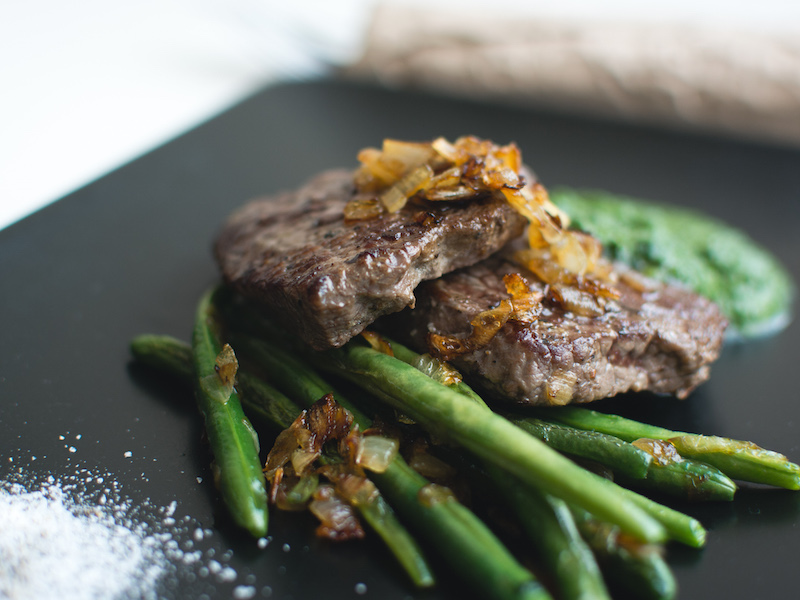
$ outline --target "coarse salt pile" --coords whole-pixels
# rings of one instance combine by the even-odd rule
[[[116,505],[100,506],[70,498],[56,480],[51,478],[34,490],[18,483],[0,483],[0,599],[25,600],[51,599],[56,592],[59,600],[130,599],[155,599],[157,585],[166,572],[169,564],[158,540],[147,532],[146,526],[126,520],[126,508]]]

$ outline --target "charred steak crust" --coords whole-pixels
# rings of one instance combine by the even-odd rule
[[[657,284],[654,290],[642,293],[620,282],[616,285],[621,295],[604,315],[594,318],[577,316],[546,300],[539,320],[529,325],[509,321],[485,347],[450,361],[491,394],[526,404],[541,405],[588,402],[624,392],[645,390],[684,397],[709,376],[709,364],[717,358],[722,345],[726,321],[715,304],[683,288]],[[469,334],[471,319],[480,312],[498,304],[507,295],[502,279],[503,273],[520,272],[520,267],[494,257],[420,286],[417,291],[418,303],[416,308],[393,317],[392,332],[412,332],[407,340],[420,351],[426,351],[426,338],[429,331],[448,336]],[[529,274],[530,287],[543,291],[545,286]]]
[[[461,203],[441,203],[432,209],[410,203],[399,212],[364,221],[344,223],[343,209],[354,193],[353,172],[347,169],[323,172],[297,190],[250,203],[231,216],[215,243],[215,255],[225,280],[245,296],[262,305],[272,317],[291,328],[312,347],[321,350],[342,345],[380,316],[415,304],[414,288],[422,281],[482,260],[522,233],[526,222],[505,201],[490,197],[477,198]]]

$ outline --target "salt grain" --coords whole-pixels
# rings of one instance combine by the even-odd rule
[[[239,600],[248,600],[253,598],[256,594],[256,589],[252,586],[247,586],[241,585],[234,588],[233,595],[234,599]]]

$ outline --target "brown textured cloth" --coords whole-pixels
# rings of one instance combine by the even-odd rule
[[[475,10],[451,11],[388,4],[379,6],[373,15],[362,59],[344,70],[346,76],[376,79],[387,85],[430,89],[463,96],[508,100],[643,121],[703,129],[800,145],[800,35],[774,34],[682,26],[674,24],[654,25],[616,24],[569,21],[515,19]]]

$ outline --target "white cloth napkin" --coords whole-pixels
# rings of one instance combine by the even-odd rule
[[[697,128],[800,145],[800,19],[781,28],[762,28],[741,23],[710,22],[687,24],[679,21],[657,22],[514,15],[485,4],[461,10],[440,10],[423,5],[383,4],[374,12],[362,58],[343,71],[347,76],[373,79],[391,86],[429,89],[455,95],[506,100],[643,121]]]

